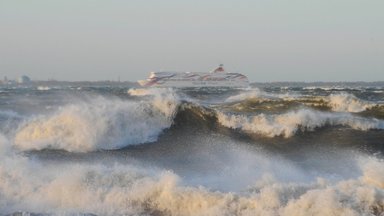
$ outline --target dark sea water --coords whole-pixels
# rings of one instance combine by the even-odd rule
[[[344,84],[314,85],[267,84],[245,89],[141,89],[126,87],[96,86],[88,85],[72,87],[66,85],[46,87],[0,86],[0,215],[346,215],[384,215],[384,86],[366,83],[361,86]]]

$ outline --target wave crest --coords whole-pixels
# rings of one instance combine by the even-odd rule
[[[48,116],[42,116],[29,120],[20,127],[15,136],[15,146],[22,150],[38,150],[47,148],[56,149],[60,149],[77,152],[85,152],[100,149],[116,149],[130,145],[151,142],[155,141],[161,132],[166,128],[170,128],[177,106],[177,101],[171,98],[159,98],[149,101],[125,101],[118,99],[108,99],[100,97],[86,102],[65,106],[52,115]]]
[[[340,94],[331,94],[328,98],[328,102],[331,107],[333,111],[344,112],[351,112],[355,113],[364,111],[376,105],[367,101],[364,101],[351,94],[346,93],[342,93]]]
[[[218,112],[218,122],[222,125],[234,129],[240,129],[244,131],[259,134],[268,137],[282,136],[287,138],[293,136],[298,130],[307,131],[313,131],[314,129],[328,125],[337,125],[348,126],[354,129],[362,130],[377,129],[384,129],[384,122],[376,119],[370,119],[359,117],[357,117],[347,113],[331,113],[316,111],[308,109],[302,109],[297,111],[292,111],[284,114],[272,115],[261,114],[255,116],[251,116],[232,114],[226,114],[222,112]]]
[[[103,165],[77,165],[59,166],[65,168],[66,172],[62,172],[55,166],[46,166],[21,158],[2,158],[0,166],[0,193],[4,196],[0,196],[0,207],[3,212],[10,212],[20,209],[37,212],[47,212],[55,214],[76,214],[88,212],[101,215],[142,215],[146,214],[155,215],[288,215],[363,215],[376,212],[379,216],[384,210],[384,196],[383,187],[378,186],[374,183],[366,182],[366,178],[383,177],[382,169],[375,171],[376,166],[383,167],[383,162],[373,159],[369,159],[360,167],[363,177],[353,178],[330,182],[326,179],[320,178],[316,181],[307,183],[293,183],[275,180],[272,176],[256,180],[256,185],[240,193],[213,191],[203,187],[193,187],[183,185],[179,176],[172,172],[163,170],[142,171],[139,167],[116,165],[110,167]],[[373,171],[367,173],[367,169]]]

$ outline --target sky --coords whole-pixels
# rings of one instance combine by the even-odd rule
[[[51,79],[73,81],[87,80],[91,81],[104,80],[134,81],[147,77],[150,71],[168,70],[175,71],[210,71],[218,65],[222,63],[228,72],[238,72],[247,75],[252,82],[295,81],[384,81],[384,0],[203,0],[50,0],[0,0],[0,79],[6,76],[10,79],[26,74],[34,80],[46,80]]]

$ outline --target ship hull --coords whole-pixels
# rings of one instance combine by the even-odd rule
[[[139,80],[138,82],[141,86],[146,87],[164,87],[187,88],[217,87],[241,88],[245,88],[249,86],[249,83],[247,77],[241,74],[237,73],[195,73],[187,72],[183,73],[177,72],[152,72],[149,78],[145,80]]]
[[[141,86],[146,87],[168,87],[185,88],[189,88],[194,87],[198,88],[203,87],[223,87],[240,88],[244,88],[249,86],[249,82],[244,82],[224,81],[171,81],[173,80],[162,82],[164,83],[157,83],[150,85],[148,81],[144,80],[139,80],[141,81],[138,81]]]

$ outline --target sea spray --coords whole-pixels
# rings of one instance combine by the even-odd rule
[[[310,214],[315,215],[343,214],[350,215],[373,214],[382,212],[384,205],[384,192],[382,187],[376,183],[366,180],[383,176],[382,170],[375,170],[375,167],[383,167],[383,162],[373,158],[367,160],[356,158],[356,163],[363,163],[359,170],[362,174],[361,178],[342,179],[333,183],[321,178],[309,183],[295,183],[278,180],[272,175],[266,173],[262,179],[255,179],[255,184],[242,193],[213,191],[208,188],[185,186],[179,176],[170,171],[116,164],[112,166],[97,164],[91,165],[87,164],[49,165],[44,166],[30,159],[20,156],[10,158],[1,158],[0,169],[0,212],[5,213],[12,213],[22,209],[26,212],[67,215],[91,213],[101,215],[143,214],[188,215],[302,215]]]
[[[302,110],[292,111],[282,114],[270,114],[272,115],[262,114],[251,116],[236,114],[227,114],[223,112],[218,112],[217,114],[219,123],[224,126],[235,129],[240,129],[244,131],[259,134],[268,137],[282,136],[287,138],[293,136],[298,130],[307,131],[312,131],[318,128],[326,126],[335,126],[339,125],[343,126],[347,126],[357,130],[384,129],[384,121],[381,120],[359,117],[346,113],[336,113],[324,112],[307,109],[300,109]]]
[[[311,95],[303,95],[299,93],[274,93],[266,92],[257,88],[254,88],[226,98],[225,102],[230,103],[252,101],[257,101],[261,102],[266,101],[283,101],[296,102],[308,105],[329,107],[330,110],[340,112],[347,112],[356,113],[364,111],[373,107],[378,104],[364,100],[357,97],[351,93],[344,92],[338,93],[332,93],[328,95],[317,96]]]
[[[10,143],[8,139],[2,134],[0,132],[0,157],[4,157],[10,150]]]
[[[362,100],[351,94],[346,93],[342,93],[340,94],[331,94],[328,98],[328,102],[330,106],[331,106],[333,111],[344,112],[351,112],[355,113],[364,111],[375,106],[375,104],[367,101]]]
[[[349,113],[348,109],[335,111],[331,108],[323,110],[299,106],[272,113],[247,113],[225,112],[220,109],[220,100],[228,97],[230,93],[206,95],[205,92],[194,93],[198,99],[191,108],[187,107],[184,111],[203,109],[215,117],[206,118],[206,112],[197,112],[203,115],[186,115],[202,119],[197,124],[181,121],[175,127],[182,130],[158,130],[184,118],[174,118],[179,107],[179,93],[172,90],[146,90],[154,93],[142,95],[116,95],[108,88],[99,89],[103,96],[92,94],[92,98],[86,98],[82,101],[71,100],[73,94],[90,94],[85,86],[77,92],[63,90],[68,96],[63,105],[61,93],[51,90],[30,94],[30,90],[22,90],[42,111],[32,110],[24,103],[11,104],[20,90],[10,91],[9,95],[0,99],[0,112],[5,110],[0,125],[13,124],[9,131],[1,129],[0,144],[0,214],[8,215],[17,212],[46,215],[263,215],[381,215],[384,211],[384,202],[382,146],[383,130],[366,130],[383,128],[382,120],[364,117],[359,113]],[[268,126],[267,134],[293,135],[302,129],[304,133],[314,130],[310,135],[292,139],[249,139],[236,135],[237,131],[224,130],[220,127],[201,127],[201,122],[216,120],[216,116],[225,118],[239,130],[247,128]],[[144,137],[137,140],[149,140],[149,134],[130,135],[131,125],[125,124],[126,120],[145,120],[149,123],[144,127],[132,126],[144,130],[154,128],[164,134],[160,140],[157,133],[153,133],[155,138],[159,140],[152,144],[112,151],[98,151],[109,147],[112,142],[117,149],[126,145],[117,145],[118,141],[138,137]],[[86,151],[96,151],[82,154],[59,151],[22,151],[24,150],[52,148],[52,143],[44,143],[38,148],[31,147],[45,138],[64,143],[60,148],[69,151],[77,141],[72,137],[81,137],[76,124],[96,127],[84,132],[96,136],[82,139],[91,143],[91,147],[85,146]],[[320,102],[329,105],[326,99],[329,95],[315,96]],[[42,138],[32,136],[33,132],[53,134]],[[46,100],[54,106],[48,113],[44,109]],[[316,128],[328,126],[327,130],[317,132]],[[373,147],[374,152],[360,150]],[[18,109],[19,104],[24,104],[26,109]],[[20,141],[24,141],[27,147],[23,149]],[[8,110],[17,113],[15,119]],[[279,97],[268,100],[287,100]],[[118,128],[130,128],[127,132]],[[361,131],[352,131],[350,127]],[[294,101],[302,100],[301,96]],[[373,99],[367,96],[364,100]]]
[[[270,97],[270,94],[268,94],[265,92],[264,92],[257,88],[253,88],[253,89],[248,90],[240,93],[236,95],[230,96],[224,100],[226,101],[224,102],[235,102],[247,100],[252,99],[258,99]]]
[[[20,126],[15,137],[15,146],[22,150],[36,150],[48,148],[55,149],[62,149],[68,151],[82,152],[93,151],[99,149],[114,149],[123,147],[129,145],[151,142],[155,141],[160,133],[166,128],[171,126],[178,102],[169,98],[156,98],[151,101],[132,101],[117,99],[109,99],[102,97],[97,97],[88,101],[80,102],[62,107],[51,115],[33,117]]]

